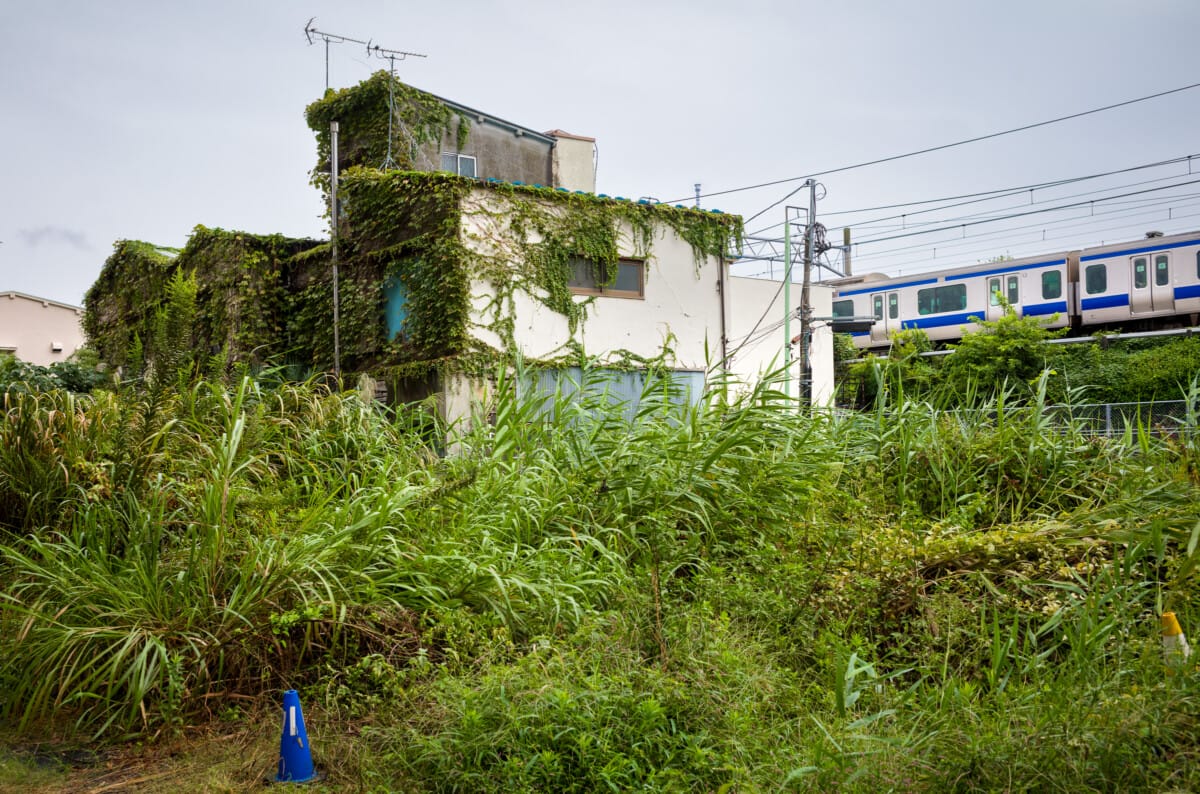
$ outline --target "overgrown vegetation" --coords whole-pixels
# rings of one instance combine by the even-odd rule
[[[1200,679],[1193,668],[1164,668],[1156,614],[1174,609],[1187,629],[1195,627],[1199,386],[1192,385],[1190,418],[1172,435],[1093,438],[1047,412],[1044,376],[1020,407],[1004,395],[973,413],[948,414],[908,397],[861,414],[800,413],[768,384],[740,396],[718,381],[695,408],[680,407],[667,382],[651,380],[632,420],[614,412],[597,388],[537,396],[520,371],[498,382],[484,422],[460,429],[454,457],[431,451],[429,423],[314,386],[273,386],[246,380],[73,397],[63,391],[8,393],[0,430],[0,702],[9,723],[28,733],[76,726],[83,736],[165,738],[272,703],[281,688],[300,688],[319,732],[316,749],[334,784],[419,791],[768,790],[1189,790],[1200,785],[1195,737],[1200,717]],[[265,770],[247,769],[239,785],[254,786]]]
[[[1044,370],[1050,373],[1043,386],[1052,402],[1147,402],[1180,399],[1200,367],[1200,339],[1193,337],[1109,340],[1100,335],[1094,343],[1046,344],[1063,333],[1046,329],[1038,317],[1022,317],[1009,310],[1000,320],[979,322],[980,330],[964,335],[960,342],[949,346],[954,354],[930,357],[921,355],[934,347],[921,329],[908,329],[894,334],[887,356],[867,355],[863,361],[850,365],[840,365],[839,392],[842,401],[867,406],[883,394],[933,398],[945,406],[963,405],[1004,392],[1022,401],[1032,397]],[[858,357],[845,335],[836,355],[841,361]]]

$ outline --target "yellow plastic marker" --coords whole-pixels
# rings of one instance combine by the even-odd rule
[[[1174,612],[1164,612],[1161,617],[1163,650],[1165,662],[1170,670],[1181,668],[1191,655],[1190,647]]]

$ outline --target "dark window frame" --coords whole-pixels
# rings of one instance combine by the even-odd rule
[[[1144,257],[1134,257],[1132,261],[1133,281],[1133,289],[1143,289],[1147,287],[1149,283],[1148,268],[1149,270],[1149,258]]]
[[[1170,283],[1170,259],[1168,254],[1157,254],[1154,259],[1153,263],[1154,267],[1154,282],[1156,286],[1168,286]],[[1160,281],[1160,274],[1162,278]]]
[[[1105,263],[1101,263],[1087,266],[1084,274],[1086,294],[1092,295],[1107,292],[1107,267]],[[1097,272],[1099,280],[1099,288],[1093,288],[1095,281],[1092,274]]]
[[[917,292],[918,314],[922,316],[966,310],[967,303],[966,286],[963,282],[954,284],[945,284],[921,290]],[[943,309],[944,304],[949,307]]]
[[[568,279],[568,286],[572,294],[578,295],[641,300],[645,300],[646,268],[646,261],[642,259],[622,257],[618,259],[618,270],[617,279],[613,284],[607,285],[598,283],[595,277],[600,264],[584,257],[577,256],[570,259],[572,272]],[[621,268],[626,268],[625,273],[636,271],[637,277],[637,289],[618,289],[615,284],[621,282]],[[583,280],[578,278],[581,268],[591,276],[590,283],[579,283]]]
[[[1042,272],[1042,299],[1047,300],[1060,298],[1062,294],[1062,271],[1054,270]]]
[[[832,303],[832,316],[835,318],[849,318],[855,316],[854,302],[853,299],[844,299],[842,300],[837,300]]]

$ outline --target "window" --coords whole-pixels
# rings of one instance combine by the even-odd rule
[[[849,317],[854,317],[854,302],[850,299],[834,301],[832,305],[832,316],[836,318]]]
[[[898,308],[898,296],[895,292],[888,295],[888,317],[891,319],[897,319],[899,315]]]
[[[994,306],[999,306],[1001,293],[999,278],[993,278],[988,280],[989,301],[989,305]]]
[[[1062,293],[1061,271],[1047,271],[1042,274],[1042,295],[1043,299],[1050,299],[1059,298]]]
[[[873,295],[873,315],[876,320],[884,320],[883,307],[883,295]]]
[[[599,295],[610,297],[637,298],[644,298],[644,278],[645,264],[643,260],[623,259],[618,261],[616,277],[612,283],[604,283],[600,280],[604,274],[599,263],[586,257],[576,256],[571,258],[572,269],[568,284],[574,294]]]
[[[1106,265],[1102,264],[1088,266],[1085,270],[1085,286],[1087,294],[1096,294],[1105,292],[1107,288],[1106,269]]]
[[[1138,257],[1133,260],[1134,264],[1134,289],[1140,289],[1145,288],[1148,284],[1147,261],[1146,257]]]
[[[1007,277],[1007,300],[1010,305],[1015,305],[1019,304],[1019,277],[1014,275]]]
[[[1169,284],[1169,257],[1165,254],[1160,254],[1155,257],[1155,286],[1165,286]]]
[[[919,290],[917,295],[918,301],[918,314],[923,315],[934,314],[952,311],[962,311],[966,309],[966,284],[955,284]]]
[[[442,153],[441,158],[441,170],[456,174],[464,177],[475,178],[477,175],[476,162],[476,158],[473,156],[450,153]]]

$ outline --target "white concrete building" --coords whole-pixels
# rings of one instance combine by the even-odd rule
[[[658,220],[646,241],[626,222],[619,231],[620,272],[612,286],[597,287],[584,260],[579,263],[570,289],[583,310],[573,330],[571,317],[547,307],[546,295],[524,280],[507,295],[499,295],[492,280],[476,277],[471,282],[470,335],[494,350],[508,349],[510,340],[526,359],[540,362],[577,358],[580,350],[598,367],[627,370],[638,361],[659,359],[697,399],[709,375],[723,367],[749,385],[783,363],[783,330],[763,335],[761,326],[778,325],[784,314],[780,282],[729,277],[729,264],[722,257],[699,253],[670,223]],[[463,203],[462,237],[475,254],[502,266],[525,267],[515,256],[506,196],[486,187],[474,188]],[[827,404],[833,396],[832,334],[825,323],[816,323],[811,343],[813,404]],[[442,384],[443,412],[448,420],[469,415],[471,404],[484,398],[489,384],[462,375]],[[810,293],[814,317],[830,316],[832,290],[814,285]],[[801,394],[798,362],[793,364],[789,390],[793,396]],[[792,289],[793,310],[799,310],[799,284]],[[635,378],[622,387],[636,394],[640,382]],[[801,332],[798,318],[791,323],[794,336]],[[512,322],[497,323],[501,312]],[[793,358],[798,357],[798,345],[793,345]],[[536,232],[526,242],[537,243]]]
[[[9,353],[26,362],[44,366],[66,360],[86,343],[81,325],[83,308],[14,291],[0,292],[0,353]]]

